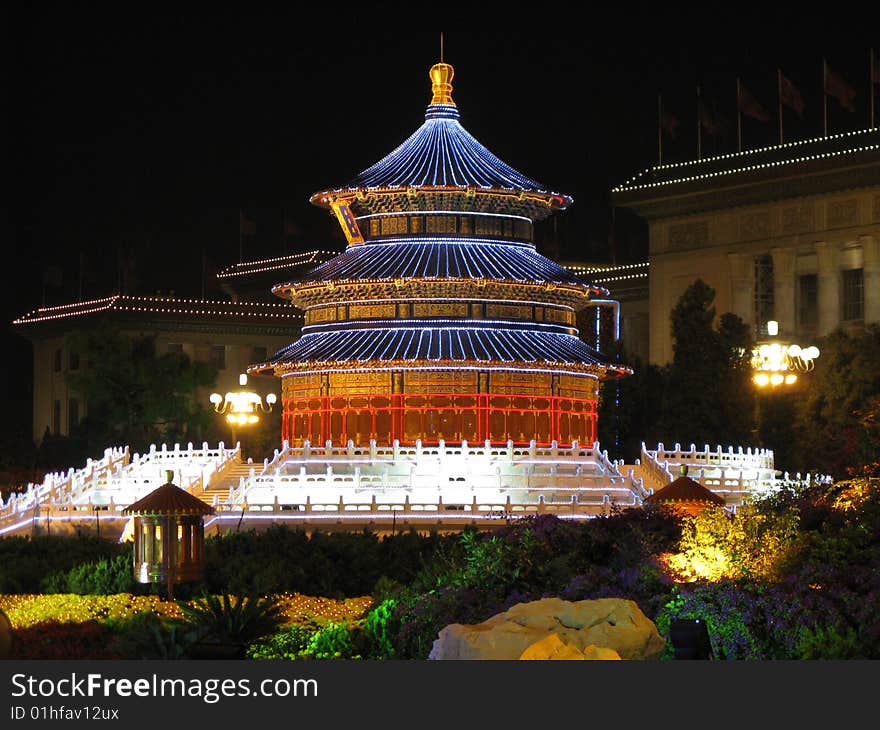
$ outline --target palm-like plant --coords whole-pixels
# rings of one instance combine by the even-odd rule
[[[245,645],[257,639],[272,633],[282,626],[286,621],[280,600],[272,596],[264,597],[250,595],[244,596],[233,596],[225,593],[220,596],[206,594],[192,602],[177,601],[198,642],[222,644],[232,644]]]

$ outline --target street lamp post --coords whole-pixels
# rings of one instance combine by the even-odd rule
[[[761,399],[763,393],[783,389],[787,390],[798,382],[800,374],[812,371],[820,352],[816,346],[805,347],[788,341],[779,336],[778,322],[772,320],[767,322],[768,339],[757,341],[752,352],[751,366],[753,371],[752,381],[759,388],[755,400],[755,432],[759,439],[762,431]]]
[[[767,324],[769,339],[757,342],[753,350],[751,364],[754,372],[752,380],[759,388],[784,386],[791,386],[797,382],[798,374],[812,370],[820,353],[817,347],[811,346],[805,348],[778,338],[778,322],[770,320]]]
[[[262,397],[258,393],[244,388],[247,384],[247,375],[243,373],[239,375],[239,383],[243,388],[237,391],[227,392],[224,397],[217,393],[212,393],[209,399],[217,413],[225,414],[226,420],[231,429],[233,446],[237,443],[237,433],[239,428],[252,426],[259,422],[261,413],[268,413],[272,411],[277,399],[274,393],[267,394],[264,404]]]

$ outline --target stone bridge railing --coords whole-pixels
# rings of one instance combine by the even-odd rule
[[[12,494],[5,503],[0,500],[0,536],[15,530],[38,514],[49,515],[60,510],[71,515],[82,507],[91,512],[96,506],[122,509],[164,483],[166,470],[175,471],[175,481],[179,486],[197,494],[230,462],[240,458],[240,448],[229,449],[221,442],[217,448],[211,448],[204,442],[201,448],[193,447],[192,442],[182,449],[178,443],[171,448],[164,444],[159,449],[153,444],[145,454],[131,454],[129,447],[108,449],[101,460],[87,460],[84,468],[63,473],[48,473],[40,484],[29,483],[22,492]]]

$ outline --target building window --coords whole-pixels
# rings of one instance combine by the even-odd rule
[[[70,351],[68,358],[68,369],[72,371],[78,370],[80,366],[80,358],[78,352]]]
[[[754,277],[755,281],[754,296],[755,325],[759,336],[767,336],[767,322],[775,319],[774,312],[774,282],[773,259],[770,254],[757,256],[754,261]]]
[[[54,372],[60,372],[62,368],[62,353],[61,349],[55,349],[53,356],[53,368]]]
[[[818,274],[807,274],[799,276],[798,283],[798,322],[800,327],[805,328],[812,328],[816,327],[818,320]]]
[[[222,345],[214,345],[211,349],[211,363],[219,370],[226,370],[226,347]]]
[[[252,353],[252,362],[265,362],[267,359],[267,347],[254,346]]]
[[[864,302],[863,269],[851,269],[842,272],[842,302],[843,306],[842,319],[846,321],[862,320],[864,315]]]
[[[79,421],[79,403],[78,399],[72,398],[68,400],[68,434],[72,434]]]
[[[56,399],[53,403],[53,433],[56,435],[60,435],[61,431],[61,401]]]

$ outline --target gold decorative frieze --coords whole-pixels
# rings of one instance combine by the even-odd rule
[[[395,315],[395,306],[391,303],[386,304],[363,304],[351,305],[349,308],[349,318],[353,320],[358,319],[387,318],[393,318]]]
[[[488,304],[486,308],[486,316],[490,319],[531,319],[531,307],[519,305],[495,304]]]
[[[575,325],[575,317],[573,311],[565,309],[546,307],[544,310],[544,321],[571,325]]]
[[[412,304],[412,316],[416,318],[439,317],[468,317],[468,308],[467,303],[461,302],[417,302]]]

